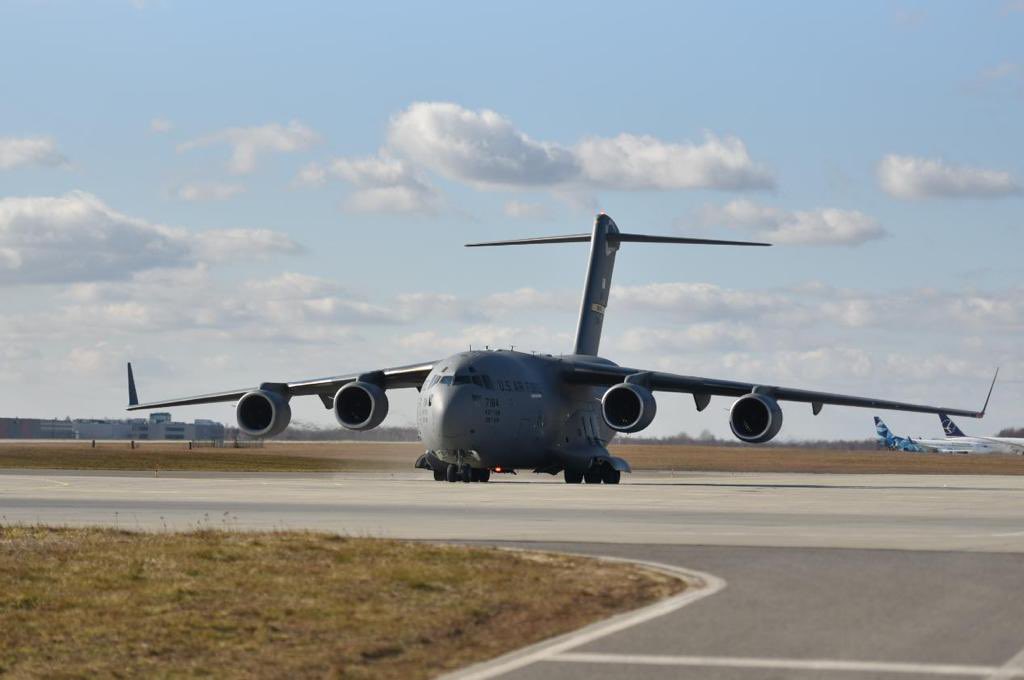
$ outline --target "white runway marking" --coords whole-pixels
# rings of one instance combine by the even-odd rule
[[[1004,665],[988,676],[988,680],[1004,680],[1015,677],[1024,676],[1024,648],[1022,650],[1004,664]]]
[[[1024,668],[1010,668],[1007,675],[992,675],[1005,670],[991,666],[943,664],[854,661],[817,659],[792,659],[692,656],[608,654],[594,653],[563,653],[543,659],[550,662],[590,663],[637,665],[750,668],[759,669],[860,672],[875,673],[897,673],[948,676],[968,676],[1010,678],[1024,675]]]
[[[628,612],[590,625],[576,631],[538,643],[492,660],[471,666],[443,677],[448,680],[483,680],[496,677],[520,668],[542,661],[550,660],[555,656],[609,635],[670,613],[720,591],[726,586],[726,582],[717,576],[659,563],[599,556],[598,559],[641,565],[684,579],[689,587],[681,594],[632,612]]]
[[[69,487],[70,483],[53,479],[43,478],[36,480],[45,484],[42,486],[16,487],[15,491],[31,490],[47,490],[55,488],[60,488]],[[0,493],[4,493],[7,491],[0,486]]]

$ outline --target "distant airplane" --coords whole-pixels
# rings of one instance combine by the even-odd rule
[[[939,413],[939,417],[948,442],[965,444],[969,442],[990,447],[992,452],[1016,454],[1020,455],[1024,454],[1024,438],[990,437],[978,437],[965,435],[946,413]]]
[[[892,433],[888,427],[879,417],[875,416],[874,420],[878,437],[884,442],[889,449],[907,452],[971,453],[977,454],[998,452],[994,447],[984,442],[967,440],[971,438],[957,439],[932,439],[904,437],[900,437]]]
[[[874,420],[878,437],[889,449],[894,450],[910,452],[924,452],[926,449],[909,437],[899,437],[893,434],[886,424],[878,416],[874,416]]]
[[[563,473],[566,483],[619,483],[621,472],[630,472],[628,461],[610,454],[607,446],[617,432],[639,432],[651,424],[656,412],[655,391],[690,393],[699,412],[705,410],[712,396],[736,397],[728,415],[732,434],[745,443],[765,443],[777,435],[783,422],[779,401],[807,402],[816,416],[825,404],[979,417],[986,411],[962,410],[623,367],[597,355],[617,250],[625,243],[658,243],[767,246],[759,243],[621,233],[609,215],[599,214],[590,233],[466,244],[470,247],[589,242],[590,252],[573,352],[569,355],[531,354],[509,350],[466,351],[441,360],[293,382],[264,382],[256,387],[140,404],[129,363],[129,411],[218,402],[235,402],[239,430],[254,437],[271,437],[285,430],[291,418],[289,402],[293,396],[315,395],[346,429],[365,430],[379,426],[388,413],[387,389],[417,388],[417,427],[426,450],[415,466],[432,470],[436,481],[487,481],[491,473],[524,469],[553,474]],[[386,257],[393,266],[396,256],[393,250]]]

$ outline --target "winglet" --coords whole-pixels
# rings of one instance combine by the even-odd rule
[[[129,406],[135,406],[139,404],[137,392],[132,367],[131,362],[127,362],[128,386]]]
[[[986,413],[988,404],[997,379],[998,378],[999,368],[997,367],[985,401],[983,407],[978,416],[979,418],[984,417],[985,413]]]

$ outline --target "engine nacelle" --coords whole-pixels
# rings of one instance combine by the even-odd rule
[[[373,383],[357,381],[345,385],[339,389],[334,398],[332,409],[337,420],[344,428],[352,430],[369,430],[381,424],[387,415],[389,406],[389,402],[384,389]]]
[[[251,437],[271,437],[281,433],[289,425],[291,413],[288,397],[274,391],[266,390],[254,390],[243,395],[236,405],[236,418],[240,430]]]
[[[622,383],[613,386],[606,391],[601,400],[603,417],[607,425],[614,430],[627,433],[638,432],[650,425],[656,415],[656,402],[653,394],[650,390],[635,383]]]
[[[777,401],[773,398],[764,394],[752,393],[739,398],[731,407],[729,417],[729,425],[734,435],[742,441],[749,443],[761,443],[769,441],[777,435],[781,428],[783,420],[783,414]]]

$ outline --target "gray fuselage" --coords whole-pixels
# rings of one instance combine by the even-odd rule
[[[417,407],[417,424],[421,440],[437,458],[448,463],[467,463],[474,467],[514,469],[519,468],[586,467],[594,457],[607,455],[605,447],[615,434],[602,417],[600,400],[602,388],[567,383],[562,376],[565,369],[564,358],[502,350],[460,352],[436,364],[421,387]],[[588,355],[590,362],[612,363]]]

